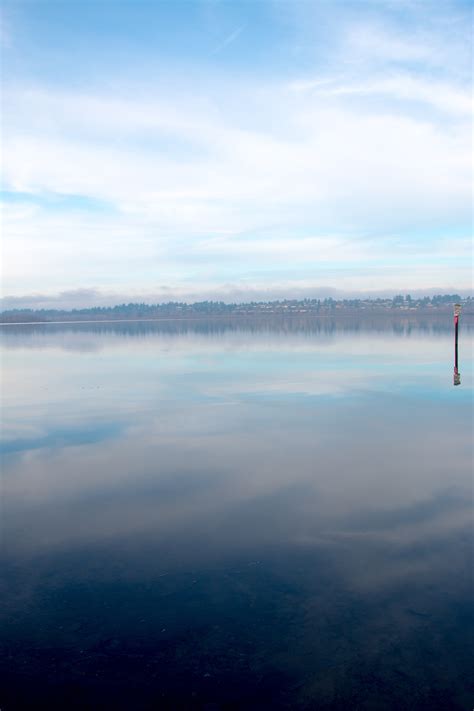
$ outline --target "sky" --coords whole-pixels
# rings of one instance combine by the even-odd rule
[[[1,200],[3,308],[38,306],[75,307],[137,301],[221,299],[227,301],[292,297],[450,293],[472,294],[472,2],[464,0],[177,0],[166,2],[155,0],[4,0],[1,18],[2,92],[2,189]]]

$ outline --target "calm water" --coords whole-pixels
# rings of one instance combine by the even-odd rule
[[[463,322],[460,345],[461,387],[454,387],[451,319],[446,323],[356,325],[309,322],[88,324],[5,327],[1,329],[3,372],[3,541],[1,709],[246,709],[472,709],[474,699],[471,552],[472,400],[472,328]]]

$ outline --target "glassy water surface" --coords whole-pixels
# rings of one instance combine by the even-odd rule
[[[3,529],[1,708],[123,709],[471,709],[473,702],[473,650],[471,552],[472,400],[472,328],[464,322],[460,336],[461,387],[453,387],[453,335],[450,323],[359,323],[260,321],[12,326],[1,328],[3,375],[2,525]]]

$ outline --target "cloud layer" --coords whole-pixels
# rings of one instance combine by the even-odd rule
[[[28,13],[8,17],[9,41],[3,52],[17,75],[4,89],[3,168],[4,294],[58,293],[72,288],[157,294],[167,289],[172,296],[223,292],[229,284],[239,292],[337,288],[345,291],[435,288],[460,291],[470,289],[472,160],[470,132],[472,101],[469,71],[466,67],[469,41],[462,3],[445,6],[433,24],[417,3],[402,27],[383,2],[375,12],[368,1],[358,16],[336,3],[331,14],[317,3],[292,15],[291,31],[281,40],[278,11],[271,3],[265,4],[265,18],[234,17],[240,8],[231,5],[213,20],[234,24],[204,59],[193,51],[165,52],[166,72],[156,76],[143,56],[120,77],[112,62],[99,62],[93,82],[85,82],[78,55],[71,82],[64,83],[50,67],[35,73],[18,68],[15,22],[35,25]],[[290,69],[270,71],[269,63],[249,69],[244,60],[250,33],[257,40],[266,20],[268,52],[280,50],[292,61]],[[330,43],[324,61],[304,45],[307,31],[303,23],[317,23],[319,17],[332,22]],[[165,17],[170,31],[187,17]],[[92,30],[84,25],[77,30],[85,35]],[[449,54],[443,49],[448,38],[451,42]]]

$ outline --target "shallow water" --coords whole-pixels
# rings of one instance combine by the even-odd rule
[[[43,707],[69,709],[471,709],[474,690],[471,554],[472,461],[472,327],[463,322],[460,338],[461,387],[453,387],[452,323],[261,321],[11,326],[1,328],[3,376],[3,481],[2,686],[1,710]]]

